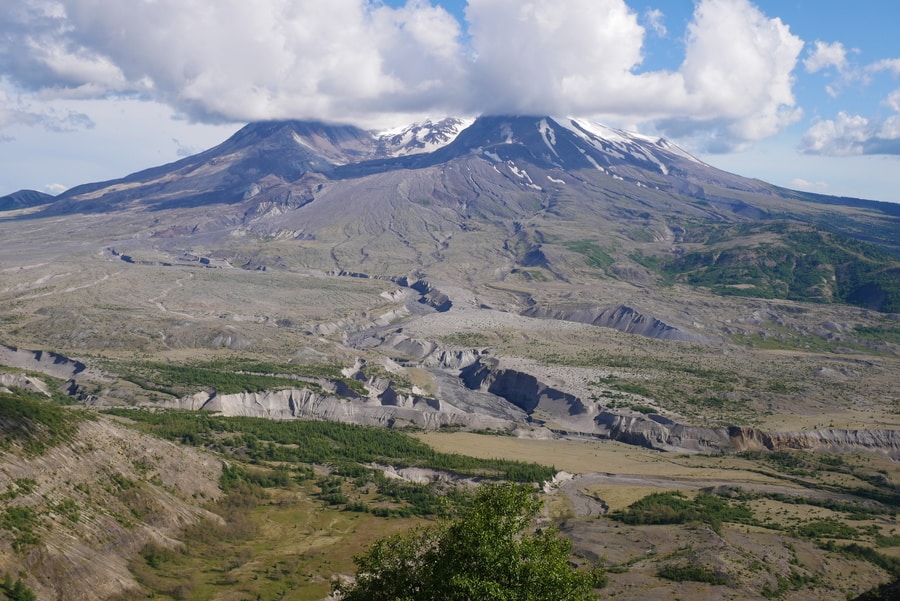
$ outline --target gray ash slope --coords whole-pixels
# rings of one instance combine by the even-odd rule
[[[234,236],[297,242],[303,267],[364,272],[394,277],[474,263],[487,279],[502,264],[504,270],[540,268],[555,282],[583,279],[586,266],[593,277],[611,278],[644,286],[672,279],[730,294],[850,303],[888,312],[898,307],[900,209],[890,203],[820,196],[783,189],[716,169],[666,141],[633,134],[576,118],[487,116],[470,122],[451,118],[378,135],[355,127],[296,121],[250,123],[219,146],[171,164],[142,171],[118,180],[77,186],[19,220],[73,214],[113,215],[148,211],[145,227],[133,221],[130,226],[168,250],[203,246],[221,248],[224,257],[242,265],[265,266],[269,259],[247,248],[230,257],[226,248]],[[806,282],[802,273],[810,262],[827,272],[821,282]],[[789,263],[796,274],[770,273],[772,263]],[[809,260],[810,248],[828,247],[828,252]],[[283,254],[269,266],[291,266]],[[865,263],[845,274],[847,262]],[[465,273],[451,273],[452,279],[472,279]],[[765,246],[774,244],[781,250],[774,256]]]

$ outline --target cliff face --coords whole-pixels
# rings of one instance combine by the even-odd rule
[[[497,395],[521,409],[530,416],[537,414],[553,414],[558,425],[551,427],[558,434],[568,436],[587,436],[614,440],[658,450],[680,452],[737,452],[747,450],[781,450],[792,449],[829,452],[862,450],[881,452],[900,459],[900,430],[819,430],[799,432],[766,432],[747,427],[709,428],[681,424],[661,415],[632,415],[613,412],[542,382],[533,375],[500,367],[498,362],[481,359],[460,371],[460,376],[467,387]]]
[[[705,337],[664,322],[650,315],[645,314],[627,306],[622,305],[610,307],[557,307],[550,309],[544,309],[533,307],[525,310],[522,314],[530,317],[571,321],[602,327],[610,328],[623,332],[656,339],[703,343],[707,341]]]
[[[900,430],[849,430],[833,429],[796,432],[763,432],[752,428],[732,427],[728,430],[732,448],[737,451],[748,450],[797,450],[820,451],[842,451],[865,450],[885,453],[894,458],[900,458]]]
[[[511,429],[515,426],[510,420],[460,411],[447,403],[430,398],[396,394],[391,389],[387,389],[375,398],[347,399],[303,389],[285,390],[221,395],[200,393],[167,403],[172,408],[210,411],[229,416],[243,416],[276,419],[310,419],[336,421],[346,423],[392,427],[413,426],[429,429],[436,429],[444,425],[457,425],[480,429]]]

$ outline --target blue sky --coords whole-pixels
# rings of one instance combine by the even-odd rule
[[[228,0],[0,0],[0,195],[22,188],[56,192],[81,183],[109,179],[170,161],[219,143],[249,120],[283,118],[321,119],[379,129],[431,117],[503,112],[572,115],[667,138],[720,168],[780,185],[817,192],[900,202],[900,43],[896,35],[900,6],[895,0],[865,0],[851,4],[834,0],[471,0],[467,1],[261,0],[252,3]]]

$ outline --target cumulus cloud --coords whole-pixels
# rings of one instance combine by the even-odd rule
[[[810,73],[814,73],[830,67],[833,67],[840,71],[846,70],[848,63],[846,50],[841,42],[828,43],[817,40],[814,45],[808,56],[803,62],[805,69]]]
[[[841,111],[835,119],[821,121],[813,125],[802,138],[801,150],[808,154],[839,156],[878,154],[900,154],[900,115],[894,115],[880,122],[858,115],[850,115]]]
[[[900,89],[894,91],[889,95],[885,101],[886,105],[896,112],[900,112]]]
[[[809,128],[802,139],[800,148],[804,153],[837,156],[886,154],[891,155],[900,155],[900,88],[890,93],[882,103],[894,113],[886,117],[870,118],[841,112],[833,119],[819,121]]]
[[[411,0],[397,9],[376,0],[274,0],[158,0],[143,2],[112,0],[17,0],[0,23],[0,72],[22,89],[46,98],[98,98],[126,94],[163,102],[193,119],[207,122],[291,118],[309,118],[362,123],[399,113],[545,113],[612,117],[633,122],[657,120],[661,132],[681,131],[724,151],[772,135],[799,117],[792,91],[794,70],[803,44],[779,19],[769,18],[748,0],[698,0],[687,32],[684,61],[676,71],[642,71],[645,35],[664,35],[663,14],[656,9],[639,15],[623,0],[468,0],[465,25],[427,0]]]
[[[848,51],[841,42],[828,43],[817,40],[803,63],[807,73],[813,73],[824,72],[828,77],[835,73],[837,77],[825,86],[826,92],[833,97],[837,97],[845,88],[859,82],[863,84],[869,83],[869,71],[862,69],[857,64],[848,58],[849,54],[859,54],[859,49]]]
[[[820,154],[842,156],[863,154],[867,140],[872,137],[873,131],[868,119],[858,115],[850,115],[841,111],[834,120],[823,120],[813,125],[806,133],[803,138],[801,147],[804,152],[811,154]]]

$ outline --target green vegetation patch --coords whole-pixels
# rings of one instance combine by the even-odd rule
[[[564,243],[564,246],[571,251],[583,255],[588,266],[599,269],[606,269],[614,263],[615,259],[605,250],[594,242],[590,240],[579,240]]]
[[[877,342],[888,342],[893,344],[900,345],[900,325],[887,324],[889,325],[871,326],[859,326],[855,328],[855,331],[861,338]]]
[[[77,430],[77,422],[85,418],[83,413],[67,409],[51,402],[42,394],[19,389],[15,389],[8,393],[0,392],[0,450],[8,450],[15,444],[22,448],[27,455],[42,455],[49,448],[70,441]]]
[[[815,539],[825,538],[840,539],[855,539],[859,534],[858,530],[834,518],[825,518],[810,521],[800,525],[794,530],[794,534],[800,538]]]
[[[29,587],[18,577],[14,582],[10,575],[6,574],[0,584],[0,593],[4,596],[1,598],[11,601],[36,601],[37,597],[33,590]]]
[[[692,251],[673,259],[660,260],[656,263],[643,261],[644,266],[654,267],[667,277],[695,286],[707,287],[717,294],[787,299],[809,302],[850,304],[886,312],[900,312],[900,264],[895,256],[873,244],[791,222],[779,222],[752,226],[744,224],[714,231],[704,242],[708,249]],[[743,244],[732,243],[742,239],[747,241]],[[727,246],[718,244],[727,241]]]
[[[713,570],[705,566],[695,565],[669,565],[661,567],[656,574],[661,578],[677,582],[686,582],[684,581],[706,583],[714,585],[724,585],[728,583],[727,578],[718,574]]]
[[[610,513],[611,518],[632,525],[658,525],[696,523],[706,524],[718,532],[724,522],[755,524],[754,514],[747,504],[741,501],[735,501],[716,495],[701,493],[691,500],[682,493],[675,492],[653,493],[634,503],[625,509]]]
[[[105,369],[119,373],[122,378],[150,391],[159,392],[173,396],[181,396],[200,390],[214,390],[220,394],[230,394],[294,388],[304,388],[319,392],[324,392],[320,385],[312,380],[325,379],[344,384],[354,395],[365,395],[367,391],[362,382],[342,375],[340,367],[333,365],[311,365],[284,363],[275,363],[244,358],[230,358],[184,365],[156,362],[110,363]]]
[[[25,506],[8,506],[0,514],[0,529],[5,530],[12,533],[12,546],[15,551],[21,552],[30,547],[40,543],[40,538],[36,531],[42,524],[41,518],[33,508]]]
[[[555,528],[533,531],[533,523],[542,505],[531,489],[522,485],[482,485],[456,512],[453,519],[376,541],[367,552],[354,559],[358,569],[353,583],[335,582],[334,588],[345,601],[375,601],[451,599],[479,599],[549,601],[565,600],[576,601],[594,599],[593,590],[606,583],[606,577],[600,569],[578,570],[570,563],[571,543],[559,537]]]
[[[305,383],[289,378],[225,370],[196,365],[181,365],[152,362],[130,364],[122,369],[122,377],[146,390],[177,396],[181,396],[201,389],[214,390],[220,394],[230,394],[246,392],[258,392],[299,387],[318,387],[313,384]]]
[[[228,453],[237,453],[254,460],[312,464],[317,465],[332,464],[338,467],[375,463],[400,467],[420,467],[449,471],[468,476],[495,478],[519,482],[541,482],[551,479],[556,472],[554,468],[531,463],[498,459],[488,460],[438,452],[412,437],[398,431],[383,428],[330,422],[294,420],[281,421],[244,417],[224,417],[189,411],[152,411],[128,409],[109,409],[109,413],[136,420],[149,433],[188,444],[205,446]]]

